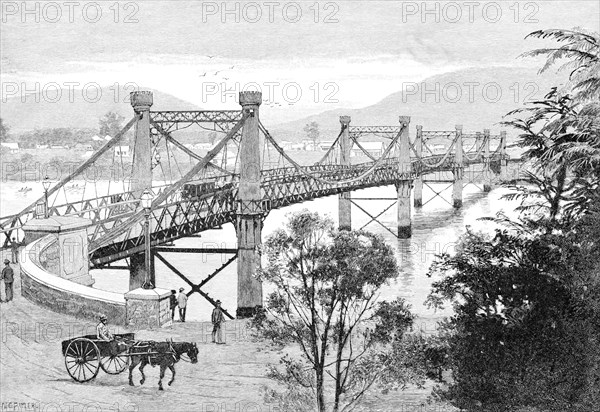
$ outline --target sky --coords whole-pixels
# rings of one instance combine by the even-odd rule
[[[429,76],[466,68],[501,66],[539,66],[539,61],[517,58],[522,52],[543,45],[539,40],[523,40],[527,34],[538,29],[583,27],[595,31],[600,31],[600,0],[586,1],[477,1],[437,2],[383,1],[213,2],[209,1],[79,2],[35,2],[3,1],[0,34],[2,96],[15,84],[21,94],[52,83],[80,88],[90,83],[113,86],[125,92],[133,87],[157,89],[207,109],[237,108],[234,95],[241,89],[259,88],[277,120],[286,120],[337,107],[354,108],[367,106],[402,88],[408,82],[420,81]]]

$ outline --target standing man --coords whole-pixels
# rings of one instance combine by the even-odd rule
[[[225,344],[222,338],[221,325],[224,320],[223,312],[221,308],[221,301],[217,299],[216,306],[212,313],[211,320],[213,324],[212,339],[213,343],[221,344]],[[216,336],[216,341],[215,339]]]
[[[13,265],[18,263],[19,252],[19,248],[20,244],[16,239],[14,236],[11,240],[11,247],[12,257],[12,261]]]
[[[1,279],[4,280],[5,286],[6,302],[10,302],[13,298],[13,288],[14,274],[13,270],[10,266],[10,261],[7,259],[4,260],[5,267],[2,271],[1,275]]]
[[[179,291],[180,292],[177,298],[179,309],[180,322],[185,322],[185,318],[187,306],[187,301],[188,297],[187,296],[184,292],[184,288],[180,288]]]
[[[171,290],[170,301],[170,305],[172,321],[174,321],[175,310],[177,306],[177,301],[176,290]]]

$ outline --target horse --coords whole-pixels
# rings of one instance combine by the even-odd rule
[[[199,352],[196,343],[188,342],[175,342],[171,341],[161,342],[150,341],[138,342],[129,348],[128,353],[130,358],[129,375],[129,385],[134,386],[132,375],[133,369],[140,363],[139,370],[142,376],[139,384],[144,384],[145,380],[143,369],[149,363],[152,367],[159,365],[160,367],[159,390],[163,390],[162,381],[165,375],[166,368],[168,367],[173,375],[168,383],[169,387],[174,382],[175,376],[175,371],[174,364],[178,362],[181,358],[182,354],[186,354],[189,358],[191,363],[194,364],[198,362],[197,356]]]

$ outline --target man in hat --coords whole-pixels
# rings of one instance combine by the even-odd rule
[[[13,264],[18,264],[19,248],[21,245],[16,239],[14,236],[11,241],[11,246],[10,244],[11,249],[12,261]]]
[[[104,314],[100,314],[99,317],[99,322],[97,325],[97,338],[106,341],[112,341],[114,337],[110,332],[107,325],[107,318]]]
[[[212,313],[211,320],[213,324],[212,339],[213,343],[221,344],[225,344],[222,338],[221,325],[224,320],[223,311],[221,308],[221,301],[217,299],[216,305]]]
[[[172,321],[174,321],[175,310],[177,306],[177,301],[176,290],[171,290],[170,301],[170,305]]]
[[[5,284],[5,288],[6,302],[12,301],[13,297],[13,290],[14,274],[13,270],[10,266],[10,262],[8,259],[4,259],[5,266],[1,273],[0,280],[3,280]]]
[[[184,288],[180,288],[179,290],[179,294],[177,298],[179,309],[180,322],[185,322],[185,318],[187,306],[187,302],[188,298],[186,294],[184,292]]]

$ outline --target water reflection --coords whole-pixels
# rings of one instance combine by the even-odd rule
[[[478,221],[480,217],[493,215],[501,210],[510,214],[516,203],[499,199],[507,190],[499,189],[485,194],[471,184],[465,187],[463,209],[457,210],[451,207],[445,199],[435,198],[421,208],[413,210],[413,235],[411,239],[400,240],[378,223],[371,222],[365,229],[383,236],[395,250],[400,270],[399,277],[381,290],[381,299],[406,298],[425,326],[451,311],[447,310],[436,313],[423,305],[435,278],[428,278],[426,274],[436,255],[443,252],[452,252],[458,238],[465,230],[467,224],[478,230],[490,230],[490,223]],[[167,259],[194,283],[198,283],[225,262],[231,255],[163,254]],[[305,209],[327,214],[337,222],[338,201],[337,195],[272,211],[266,219],[263,234],[263,239],[283,224],[288,213]],[[237,299],[236,262],[234,262],[206,284],[202,289],[212,297],[220,299],[227,310],[234,313]],[[227,223],[222,229],[203,232],[200,237],[188,238],[176,241],[176,247],[215,247],[236,248],[236,237],[233,225]],[[36,189],[26,195],[18,192],[20,182],[8,182],[2,185],[2,213],[7,214],[19,210],[31,202],[36,193]],[[123,270],[97,270],[92,273],[96,281],[95,287],[116,292],[125,292],[128,287],[128,272]],[[190,288],[188,284],[157,260],[156,269],[157,287],[168,289]],[[188,320],[208,320],[213,307],[196,293],[189,298]],[[361,190],[353,193],[352,197],[389,198],[395,196],[395,188],[391,186]],[[391,204],[389,200],[361,201],[361,206],[374,216]],[[396,206],[381,215],[379,221],[394,232],[396,231]],[[371,218],[353,206],[352,215],[352,226],[357,229],[368,222]],[[424,188],[424,201],[432,196],[431,189]],[[435,192],[443,189],[447,184],[433,185]],[[448,189],[442,195],[450,200],[451,193]]]

